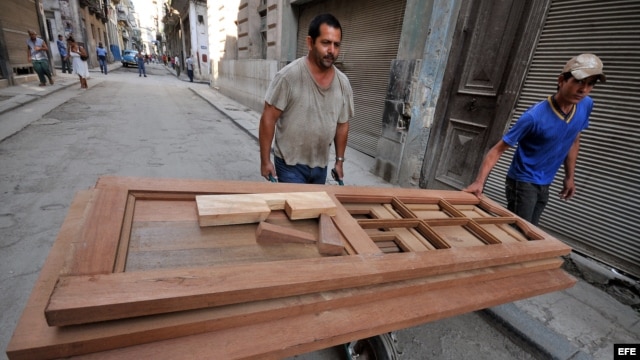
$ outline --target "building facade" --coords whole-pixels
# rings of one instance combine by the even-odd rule
[[[634,235],[640,209],[636,200],[640,193],[634,181],[640,174],[640,148],[636,139],[640,137],[637,121],[640,68],[640,2],[629,0],[612,2],[556,0],[529,2],[509,0],[355,0],[347,2],[334,0],[236,0],[232,1],[209,1],[209,28],[212,63],[211,84],[224,94],[257,111],[262,111],[264,94],[275,73],[289,62],[306,54],[305,38],[309,20],[318,13],[329,12],[337,16],[343,27],[343,45],[336,66],[348,75],[353,88],[356,114],[350,127],[349,146],[373,157],[376,165],[370,171],[399,186],[444,189],[460,189],[472,182],[484,155],[528,106],[555,92],[555,79],[570,56],[592,51],[602,58],[609,81],[598,85],[593,94],[596,104],[590,129],[584,134],[578,166],[578,196],[568,204],[552,199],[540,225],[583,252],[640,277],[640,248]],[[503,183],[510,156],[506,154],[489,179],[486,194],[503,202]]]
[[[39,36],[48,41],[51,69],[60,68],[61,60],[56,43],[59,34],[66,38],[72,35],[76,41],[86,48],[89,55],[88,64],[90,68],[99,67],[96,52],[99,42],[108,50],[108,62],[120,61],[122,50],[130,46],[141,47],[140,31],[133,3],[129,0],[8,0],[0,2],[0,71],[0,86],[10,86],[35,79],[35,74],[26,56],[27,29],[32,29],[38,32]]]
[[[48,39],[47,29],[44,22],[44,11],[40,1],[28,0],[6,0],[0,2],[0,87],[12,86],[31,81],[35,81],[37,77],[30,62],[28,61],[26,40],[28,39],[28,30],[34,30],[44,39]]]
[[[165,3],[165,14],[163,19],[166,42],[166,53],[173,57],[177,56],[180,60],[180,64],[184,67],[185,59],[190,56],[194,58],[194,79],[200,82],[209,82],[211,77],[212,72],[210,55],[210,40],[208,8],[213,6],[214,2],[209,3],[205,0],[170,0]]]

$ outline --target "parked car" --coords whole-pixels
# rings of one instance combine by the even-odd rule
[[[136,56],[138,52],[139,51],[133,50],[124,50],[122,59],[122,63],[123,67],[128,67],[129,65],[133,66],[137,66],[137,61]]]

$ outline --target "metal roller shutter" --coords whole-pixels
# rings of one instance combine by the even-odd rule
[[[26,66],[30,67],[31,65],[27,60],[27,46],[26,42],[28,38],[27,30],[31,29],[35,31],[44,38],[39,29],[37,9],[36,3],[32,0],[1,0],[0,10],[3,14],[3,30],[5,44],[8,53],[11,66]]]
[[[576,1],[558,0],[553,1],[516,107],[512,123],[530,106],[556,91],[555,79],[568,59],[580,53],[596,53],[603,61],[608,83],[596,85],[591,95],[595,103],[589,127],[582,135],[581,148],[576,171],[577,196],[569,202],[560,201],[555,195],[561,190],[563,174],[561,169],[551,189],[552,198],[539,224],[580,251],[612,265],[635,276],[640,276],[640,238],[638,233],[640,218],[640,123],[638,116],[640,109],[640,2],[635,0],[621,1]],[[504,180],[513,152],[504,155],[488,180],[486,192],[490,197],[504,201]]]
[[[306,4],[300,8],[297,56],[304,56],[307,52],[306,39],[309,23],[313,17],[321,13],[330,12],[338,18],[343,28],[343,43],[338,61],[336,66],[348,76],[354,93],[355,115],[350,124],[349,146],[374,157],[382,128],[382,119],[391,63],[396,58],[406,4],[406,0],[359,0],[346,2],[331,0]]]

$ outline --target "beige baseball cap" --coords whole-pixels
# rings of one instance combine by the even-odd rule
[[[603,63],[595,54],[582,54],[572,58],[566,64],[563,69],[563,73],[570,72],[575,79],[580,80],[593,76],[598,75],[601,82],[606,82],[606,77],[603,71]]]

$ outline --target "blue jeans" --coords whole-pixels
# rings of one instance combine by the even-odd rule
[[[537,226],[541,215],[549,199],[549,185],[538,185],[526,182],[522,182],[507,178],[505,183],[505,187],[507,202],[507,208],[522,218]]]
[[[279,182],[288,183],[317,184],[325,184],[327,175],[327,167],[316,167],[312,168],[306,165],[298,164],[292,166],[285,163],[283,159],[276,157],[274,157],[277,176]]]
[[[102,72],[106,75],[107,73],[107,64],[106,57],[104,56],[99,56],[98,58],[101,71]]]
[[[139,76],[144,75],[146,78],[146,74],[145,65],[144,61],[138,61],[138,64]]]

